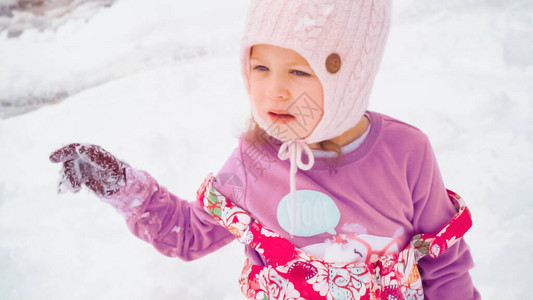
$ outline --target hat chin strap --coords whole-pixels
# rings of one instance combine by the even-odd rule
[[[288,208],[290,225],[290,232],[291,236],[297,232],[299,216],[298,215],[298,203],[296,198],[295,175],[298,169],[309,170],[314,164],[314,156],[308,144],[302,139],[297,140],[288,140],[283,142],[279,149],[278,156],[281,160],[290,159],[290,184],[291,204]],[[302,148],[308,156],[308,163],[304,164],[302,160]]]

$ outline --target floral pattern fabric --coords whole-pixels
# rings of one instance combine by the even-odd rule
[[[250,245],[268,261],[268,266],[252,265],[247,258],[239,281],[243,294],[249,299],[305,299],[309,300],[314,299],[364,299],[415,300],[424,298],[421,278],[417,265],[418,260],[426,255],[437,257],[455,243],[459,241],[472,224],[471,216],[462,198],[454,192],[447,190],[449,198],[456,207],[457,213],[447,225],[436,234],[418,234],[413,237],[409,246],[401,252],[381,256],[368,262],[348,263],[331,263],[309,255],[276,233],[266,228],[250,216],[247,212],[236,206],[213,188],[214,177],[211,172],[205,179],[197,193],[198,200],[207,212],[215,218],[244,244]]]

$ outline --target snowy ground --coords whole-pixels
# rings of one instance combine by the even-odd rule
[[[172,192],[185,199],[194,200],[196,190],[206,174],[219,170],[235,146],[250,111],[240,72],[238,53],[247,0],[154,1],[121,0],[97,10],[72,10],[71,16],[58,25],[52,21],[39,29],[26,27],[20,35],[8,37],[7,30],[0,32],[0,125],[0,299],[242,299],[236,282],[243,260],[243,249],[236,242],[205,258],[188,263],[166,257],[129,233],[119,214],[88,192],[58,195],[56,191],[59,166],[48,163],[48,154],[59,146],[75,141],[99,144],[134,166],[148,171]],[[476,265],[471,274],[484,299],[532,299],[528,290],[533,274],[532,248],[533,208],[530,190],[533,179],[533,87],[533,8],[529,1],[480,0],[432,1],[403,0],[395,2],[393,25],[383,64],[372,93],[371,108],[409,122],[426,132],[432,141],[447,186],[466,198],[473,214],[474,226],[467,235]],[[61,100],[64,102],[19,115],[15,114]]]

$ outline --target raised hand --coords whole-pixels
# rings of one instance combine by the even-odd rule
[[[83,184],[85,185],[99,196],[108,196],[118,191],[121,187],[125,185],[126,177],[125,170],[127,165],[119,160],[110,153],[97,145],[73,143],[63,147],[57,150],[50,155],[50,160],[55,163],[64,163],[61,171],[62,177],[59,183],[58,190],[60,192],[71,191],[75,193],[80,191]]]

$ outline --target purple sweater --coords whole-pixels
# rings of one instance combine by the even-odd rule
[[[241,134],[239,144],[217,175],[218,184],[215,188],[227,198],[253,215],[268,228],[278,233],[313,255],[333,262],[364,261],[374,256],[400,251],[407,246],[412,236],[418,233],[436,233],[457,213],[448,198],[433,150],[426,135],[415,127],[385,115],[368,111],[372,126],[362,138],[343,148],[344,156],[339,162],[316,151],[314,166],[308,171],[299,170],[296,174],[296,188],[299,199],[304,199],[298,210],[298,226],[294,234],[290,236],[287,208],[290,190],[289,181],[290,161],[281,161],[277,156],[281,142],[271,137],[262,145],[248,143]],[[163,254],[185,260],[193,260],[212,252],[232,241],[235,237],[204,211],[197,201],[190,202],[179,198],[157,183],[148,173],[127,167],[127,185],[116,194],[105,199],[123,214],[132,233],[151,244]],[[474,287],[468,270],[474,266],[468,245],[462,240],[436,259],[426,256],[419,261],[426,299],[480,299],[480,295]],[[266,264],[260,255],[248,247],[245,254],[256,264]]]

